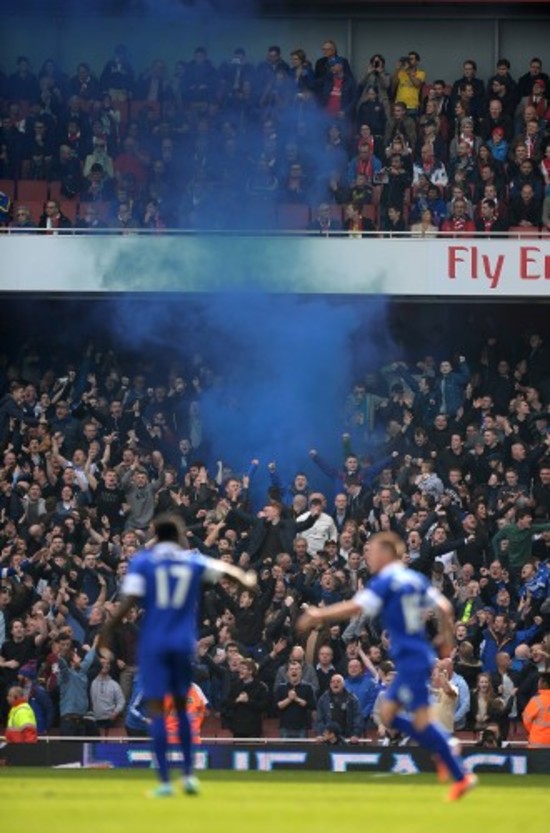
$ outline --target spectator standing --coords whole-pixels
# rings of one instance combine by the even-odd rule
[[[523,713],[522,717],[525,728],[528,733],[528,744],[530,748],[546,748],[550,747],[550,673],[544,673],[539,676],[538,692],[528,703]]]
[[[101,669],[99,673],[92,682],[90,689],[90,699],[94,719],[102,737],[109,735],[109,731],[115,724],[118,718],[122,715],[125,705],[125,699],[120,685],[110,676],[111,660],[102,656],[99,661]]]
[[[257,738],[263,736],[262,717],[269,709],[269,694],[266,684],[257,678],[257,665],[252,659],[242,659],[239,665],[238,674],[238,679],[231,684],[226,705],[229,725],[235,738]]]
[[[403,103],[405,107],[408,116],[415,118],[419,115],[421,91],[426,79],[426,75],[425,71],[419,68],[420,56],[417,51],[410,51],[407,56],[400,59],[394,72],[393,78],[393,82],[395,89],[395,101]]]
[[[280,716],[280,737],[287,738],[305,739],[308,735],[308,731],[311,725],[311,716],[315,709],[315,698],[312,686],[302,681],[302,665],[298,662],[289,662],[288,667],[288,681],[278,686],[275,691],[275,704]]]

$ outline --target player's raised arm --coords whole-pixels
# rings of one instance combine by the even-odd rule
[[[453,609],[451,604],[445,596],[437,592],[435,603],[435,608],[438,619],[439,627],[439,631],[436,643],[440,657],[445,658],[450,657],[455,646],[454,631],[453,625],[454,621]]]
[[[306,633],[320,625],[325,623],[329,624],[353,618],[362,612],[362,608],[354,599],[336,603],[325,608],[313,607],[308,607],[297,622],[296,628],[299,633]]]

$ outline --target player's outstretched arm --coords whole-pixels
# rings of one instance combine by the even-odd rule
[[[353,600],[346,601],[337,603],[324,608],[316,607],[308,607],[298,621],[296,627],[298,633],[305,633],[322,624],[330,624],[352,618],[358,615],[362,612],[362,607]]]
[[[221,573],[235,579],[244,587],[248,589],[253,589],[257,584],[257,576],[255,571],[251,570],[246,571],[236,565],[225,563],[222,564],[216,560],[217,569],[221,571]]]

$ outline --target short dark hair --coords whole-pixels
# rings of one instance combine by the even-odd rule
[[[520,520],[528,516],[533,516],[533,512],[531,509],[527,508],[521,508],[516,514],[516,521]]]
[[[187,529],[182,519],[178,516],[167,513],[160,515],[154,520],[153,525],[158,542],[174,542],[183,545],[186,539]]]
[[[501,58],[497,61],[497,68],[503,66],[504,66],[509,70],[511,66],[509,59]]]

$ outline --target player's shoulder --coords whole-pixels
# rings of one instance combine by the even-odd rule
[[[428,579],[421,573],[407,567],[401,562],[393,562],[381,571],[376,578],[380,580],[380,586],[396,590],[404,588],[412,588],[420,591],[429,585]]]
[[[151,549],[143,548],[136,553],[131,559],[129,563],[129,569],[133,571],[141,570],[145,569],[147,565],[151,563]]]

